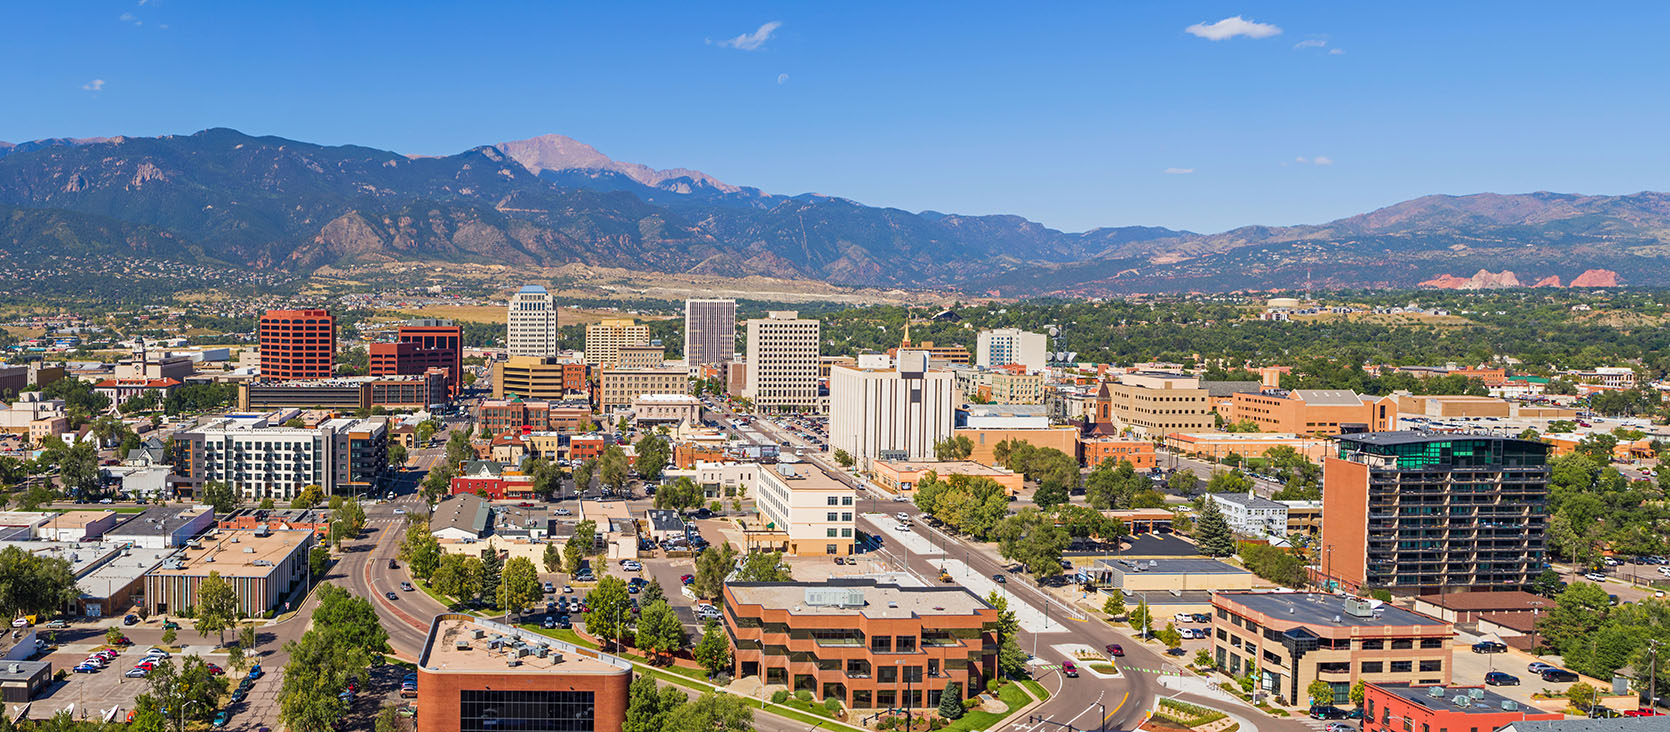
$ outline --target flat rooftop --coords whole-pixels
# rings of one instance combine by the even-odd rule
[[[630,662],[571,644],[532,632],[462,614],[442,613],[434,618],[418,664],[425,672],[435,673],[541,675],[610,675],[631,674],[632,666]]]
[[[854,491],[853,488],[824,473],[821,469],[806,463],[779,463],[774,465],[764,466],[762,473],[770,472],[791,490],[840,491]]]
[[[54,516],[43,525],[48,528],[61,529],[67,529],[86,526],[90,524],[115,515],[113,511],[105,510],[87,510],[83,511],[70,511]]]
[[[206,507],[200,508],[156,507],[135,515],[130,519],[115,526],[106,533],[107,536],[166,536],[193,522],[212,510]]]
[[[1217,597],[1269,617],[1289,620],[1309,626],[1336,628],[1371,627],[1448,626],[1444,621],[1387,604],[1379,604],[1369,618],[1346,613],[1345,604],[1347,598],[1332,594],[1296,592],[1222,592]]]
[[[965,588],[936,586],[924,587],[904,587],[896,585],[879,584],[873,580],[845,579],[832,579],[824,583],[761,583],[735,582],[725,585],[738,604],[761,606],[768,609],[785,609],[795,616],[858,616],[876,618],[901,618],[972,615],[991,606]],[[853,590],[862,595],[863,605],[808,605],[808,590]]]
[[[1376,683],[1377,688],[1429,710],[1458,713],[1498,714],[1504,711],[1518,711],[1537,712],[1541,711],[1480,686],[1413,686],[1406,683],[1391,684]],[[1468,697],[1465,707],[1455,703],[1456,697]],[[1442,690],[1441,696],[1432,696],[1434,689]]]
[[[990,476],[1014,475],[1012,471],[985,465],[974,461],[888,461],[882,460],[876,462],[901,472],[916,472],[933,471],[947,475]]]
[[[5,542],[6,546],[15,547],[30,554],[43,557],[59,558],[69,562],[72,575],[79,577],[121,550],[120,544],[108,542],[62,542],[27,540]]]
[[[157,567],[167,558],[175,554],[178,549],[151,549],[136,547],[126,547],[118,554],[83,576],[78,577],[77,584],[83,598],[108,599],[140,579]]]
[[[1096,568],[1117,569],[1124,572],[1146,574],[1245,574],[1246,570],[1210,558],[1150,558],[1144,559],[1097,560]]]
[[[266,577],[276,570],[277,566],[311,539],[315,533],[309,530],[283,530],[271,531],[265,536],[257,536],[258,531],[236,530],[218,530],[204,536],[195,542],[197,546],[186,545],[176,556],[166,561],[153,573],[160,576],[205,576],[212,570],[223,576],[240,577]]]

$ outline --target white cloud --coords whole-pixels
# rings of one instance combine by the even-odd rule
[[[1272,24],[1262,23],[1248,20],[1240,16],[1234,16],[1212,23],[1196,23],[1184,29],[1188,34],[1214,41],[1226,40],[1239,36],[1244,36],[1256,39],[1274,36],[1281,33],[1282,29]]]
[[[1333,48],[1328,51],[1328,55],[1344,55],[1346,52],[1342,49],[1337,48]]]
[[[84,90],[96,92],[101,91],[105,85],[105,81],[102,79],[95,79],[82,86]]]
[[[777,29],[783,24],[779,21],[770,21],[763,24],[755,31],[751,33],[745,33],[731,39],[719,41],[718,45],[724,46],[741,50],[751,51],[760,49],[770,38]]]
[[[1169,168],[1164,169],[1163,173],[1170,175],[1183,175],[1195,173],[1195,168],[1167,167]]]
[[[776,83],[780,85],[784,84],[790,79],[790,75],[786,73],[781,73],[777,76]]]
[[[1327,46],[1327,41],[1323,39],[1307,39],[1296,43],[1293,47],[1294,49],[1315,48],[1321,48]]]
[[[1308,157],[1302,156],[1297,156],[1294,161],[1303,164],[1308,164],[1320,166],[1327,166],[1332,165],[1334,161],[1330,158],[1325,156]]]

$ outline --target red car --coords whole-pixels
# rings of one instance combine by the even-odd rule
[[[694,576],[691,574],[685,574],[680,577],[681,583],[685,585],[692,584],[694,580]]]
[[[140,664],[136,664],[135,668],[139,668],[148,671],[155,669],[155,664],[150,661],[142,661]]]
[[[1105,645],[1105,650],[1109,656],[1116,657],[1121,657],[1125,655],[1122,647],[1120,644],[1110,644]]]
[[[213,663],[209,663],[205,665],[211,675],[223,675],[225,670]]]
[[[1627,717],[1644,717],[1665,716],[1665,714],[1654,709],[1642,707],[1635,710],[1626,711],[1622,714]]]

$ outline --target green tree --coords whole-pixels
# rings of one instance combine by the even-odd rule
[[[1366,699],[1366,682],[1362,680],[1358,680],[1350,687],[1349,696],[1350,703],[1361,709]]]
[[[1111,618],[1119,616],[1125,612],[1125,605],[1122,592],[1115,590],[1109,594],[1102,608],[1103,613]]]
[[[392,701],[385,701],[376,715],[374,726],[374,732],[399,732],[399,719],[397,715],[397,705]]]
[[[999,541],[999,554],[1005,559],[1021,563],[1028,571],[1041,580],[1052,578],[1061,574],[1060,560],[1070,541],[1067,531],[1056,525],[1052,517],[1031,506],[1000,521],[991,533]]]
[[[655,508],[673,510],[683,512],[700,507],[705,497],[702,488],[689,478],[681,476],[671,483],[660,487],[655,494],[653,501]]]
[[[537,570],[532,561],[525,557],[512,557],[504,566],[502,582],[500,584],[497,597],[499,606],[509,612],[524,613],[544,596]]]
[[[1207,492],[1214,493],[1232,492],[1237,493],[1245,493],[1253,489],[1252,479],[1238,469],[1231,470],[1215,472],[1208,481],[1206,488]]]
[[[611,575],[603,575],[589,595],[589,610],[585,617],[586,632],[599,640],[619,642],[628,629],[630,618],[629,606],[630,600],[625,581]]]
[[[207,481],[203,488],[203,501],[210,505],[216,513],[229,513],[237,508],[239,501],[233,490],[226,484],[220,481]]]
[[[91,442],[82,439],[70,448],[58,465],[60,469],[59,482],[70,495],[87,497],[101,494],[97,447]]]
[[[439,565],[442,553],[438,541],[430,531],[428,523],[419,519],[408,524],[399,554],[406,564],[408,570],[415,578],[427,580],[432,577]]]
[[[1307,687],[1307,694],[1313,706],[1331,705],[1334,701],[1334,690],[1331,684],[1319,679],[1310,683]]]
[[[717,599],[721,594],[725,578],[733,569],[737,554],[737,550],[727,542],[721,542],[698,555],[694,577],[691,588],[697,596],[708,599]]]
[[[960,682],[952,681],[947,683],[941,695],[938,710],[939,716],[943,719],[954,721],[960,719],[963,715],[965,710],[962,703],[962,688]]]
[[[323,633],[309,630],[301,638],[284,645],[290,659],[285,669],[279,695],[279,721],[292,732],[328,732],[336,727],[345,716],[347,704],[336,696],[354,672],[364,669],[364,659],[352,649],[337,646]]]
[[[737,571],[737,580],[744,582],[787,582],[793,579],[789,567],[782,562],[783,552],[751,552],[743,558],[742,566]]]
[[[667,732],[753,732],[753,713],[742,698],[729,693],[710,691],[702,694],[692,701],[677,708],[676,713],[670,714],[663,729]]]
[[[447,553],[441,556],[436,569],[430,580],[432,589],[443,596],[454,597],[466,602],[473,598],[480,585],[481,561],[478,557]]]
[[[1243,565],[1257,576],[1286,587],[1299,588],[1304,587],[1307,581],[1304,560],[1291,552],[1266,544],[1246,543],[1240,546],[1240,554]]]
[[[564,559],[562,549],[556,543],[547,543],[543,551],[542,562],[547,572],[554,573],[563,571],[564,567]]]
[[[584,561],[594,550],[596,539],[596,522],[588,519],[578,523],[564,545],[564,558],[567,572],[571,575],[577,574],[584,565]]]
[[[844,468],[851,468],[855,462],[851,454],[844,449],[838,448],[833,451],[833,457],[837,464]]]
[[[730,666],[730,644],[728,638],[716,620],[709,619],[704,625],[703,635],[692,651],[693,658],[707,670],[710,679]]]
[[[1169,648],[1175,648],[1181,646],[1181,635],[1173,622],[1168,621],[1165,627],[1161,629],[1154,634],[1156,639]]]
[[[173,627],[168,627],[164,629],[161,637],[161,641],[163,645],[172,647],[177,637],[177,632]]]
[[[653,602],[643,603],[635,634],[636,645],[655,659],[665,659],[683,648],[687,642],[682,622],[664,598]]]
[[[291,508],[300,509],[307,509],[319,506],[324,500],[323,490],[317,485],[308,485],[292,499]]]
[[[1199,489],[1199,478],[1193,471],[1184,469],[1173,472],[1167,479],[1169,488],[1176,493],[1182,495],[1191,495]]]
[[[387,446],[387,452],[386,456],[388,465],[397,470],[403,469],[408,461],[409,455],[407,448],[402,443],[390,441]]]
[[[997,611],[998,621],[995,633],[995,638],[998,648],[997,666],[999,674],[1004,677],[1013,678],[1025,673],[1028,658],[1026,653],[1020,649],[1016,638],[1019,628],[1018,620],[1016,614],[1008,608],[1007,598],[994,591],[987,593],[986,602]]]
[[[611,445],[604,450],[598,461],[597,471],[599,479],[605,488],[613,495],[622,495],[627,481],[629,470],[628,462],[624,451],[617,446]]]
[[[590,488],[597,473],[598,461],[594,459],[589,459],[584,461],[572,471],[576,492],[584,492]]]
[[[629,701],[622,727],[622,732],[662,732],[673,713],[687,703],[689,697],[675,686],[660,687],[656,682],[655,678],[647,674],[639,674],[629,684]]]
[[[1583,710],[1587,710],[1593,707],[1597,699],[1598,693],[1594,687],[1584,682],[1577,682],[1567,689],[1567,697],[1573,707]]]
[[[658,481],[663,470],[670,460],[670,450],[667,440],[658,435],[652,434],[644,434],[635,445],[637,455],[635,463],[636,471],[648,481]]]
[[[1153,617],[1145,599],[1139,599],[1139,605],[1127,616],[1129,625],[1146,639],[1152,632]]]
[[[208,723],[218,707],[219,700],[227,691],[227,682],[224,677],[211,674],[206,663],[200,656],[190,655],[180,658],[180,665],[177,670],[173,659],[164,659],[157,663],[147,676],[145,682],[150,698],[167,711],[165,716],[173,723],[176,730],[183,728],[186,722]]]
[[[1225,518],[1214,499],[1206,498],[1201,501],[1201,507],[1195,522],[1194,536],[1202,554],[1213,557],[1224,557],[1233,554],[1235,550],[1234,538]]]
[[[24,615],[45,615],[56,611],[77,600],[82,595],[67,558],[36,555],[11,544],[0,549],[0,612],[6,617],[16,617]]]
[[[497,605],[501,587],[501,580],[504,568],[504,559],[497,550],[489,548],[481,550],[481,572],[476,595],[485,600],[490,599]]]
[[[241,607],[235,591],[231,585],[224,580],[218,572],[211,570],[206,578],[199,583],[196,601],[194,605],[194,628],[202,637],[213,631],[218,634],[217,645],[224,645],[224,631],[234,626],[241,616]]]
[[[972,453],[974,445],[971,439],[966,436],[951,436],[938,441],[934,447],[936,459],[940,461],[947,461],[966,460]]]

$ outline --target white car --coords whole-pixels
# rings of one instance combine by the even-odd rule
[[[1598,583],[1603,583],[1607,580],[1607,576],[1601,573],[1596,572],[1592,572],[1585,575],[1585,578]]]
[[[911,499],[903,495],[896,495],[891,499],[895,502],[909,502]]]
[[[907,524],[903,523],[899,523],[894,526],[894,530],[902,532],[911,532],[911,526]]]
[[[25,627],[29,625],[27,618],[21,617],[12,620],[12,627],[17,628]]]
[[[1670,566],[1660,566],[1656,568],[1659,573],[1666,576],[1670,576]]]
[[[394,509],[393,513],[397,515],[402,515],[406,513],[406,509],[398,507]]]
[[[896,520],[901,523],[907,523],[911,520],[908,515],[902,512],[895,513]]]
[[[1193,623],[1194,621],[1193,615],[1188,613],[1178,613],[1174,616],[1174,620],[1178,623]]]

